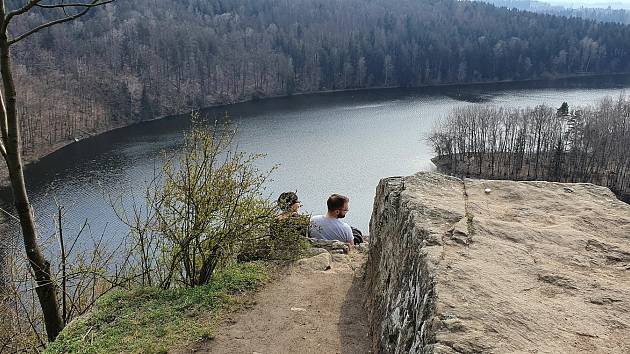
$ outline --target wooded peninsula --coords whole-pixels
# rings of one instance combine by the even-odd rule
[[[532,108],[520,109],[491,106],[471,106],[454,110],[448,117],[437,125],[429,138],[437,155],[434,161],[439,168],[454,174],[469,177],[521,180],[542,180],[573,183],[578,182],[592,183],[608,187],[622,200],[630,203],[630,100],[623,95],[615,99],[607,98],[595,107],[581,107],[570,109],[566,102],[558,109],[542,105]]]

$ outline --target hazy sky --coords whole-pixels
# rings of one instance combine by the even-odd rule
[[[626,8],[630,8],[630,0],[608,0],[610,1],[602,0],[541,0],[539,1],[555,4],[561,4],[565,6],[581,6],[604,7],[610,6],[614,8],[619,8],[621,7]]]

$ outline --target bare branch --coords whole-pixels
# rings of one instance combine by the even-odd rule
[[[0,92],[0,141],[2,148],[2,156],[6,158],[6,146],[8,142],[8,125],[6,108],[3,95]]]
[[[2,29],[2,33],[5,33],[6,29],[7,28],[9,23],[13,17],[23,14],[27,12],[40,2],[43,0],[31,0],[25,5],[21,8],[10,12],[6,15]]]
[[[40,4],[38,3],[34,6],[41,8],[45,8],[49,9],[54,8],[60,8],[81,7],[95,7],[103,5],[109,3],[113,2],[115,0],[106,0],[108,1],[104,1],[97,3],[72,3],[64,4],[66,3],[54,4]]]
[[[4,143],[4,139],[0,139],[0,153],[2,156],[2,157],[6,159],[7,155],[7,153],[6,148]]]
[[[94,0],[89,3],[86,3],[83,10],[74,15],[69,16],[48,22],[34,28],[12,39],[8,43],[10,45],[14,44],[27,37],[43,29],[59,24],[71,21],[85,15],[88,11],[94,7],[105,5],[110,3],[115,0],[108,0],[104,1],[100,0]]]

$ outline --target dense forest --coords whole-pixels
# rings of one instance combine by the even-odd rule
[[[575,17],[604,22],[613,22],[626,24],[630,24],[630,12],[624,9],[604,8],[592,8],[588,7],[572,8],[551,5],[544,2],[532,0],[482,0],[499,7],[529,11],[539,13],[569,17]]]
[[[430,138],[438,157],[434,160],[440,168],[458,175],[497,179],[528,180],[543,180],[565,182],[588,182],[608,187],[626,202],[630,202],[630,118],[630,100],[622,96],[615,100],[609,98],[602,101],[598,106],[570,109],[566,102],[558,109],[545,106],[523,109],[506,109],[494,106],[471,106],[454,110],[449,117],[436,126]]]
[[[413,86],[445,83],[544,78],[570,74],[630,72],[630,26],[565,18],[497,8],[485,3],[448,0],[344,0],[152,0],[148,1],[118,1],[93,11],[72,23],[50,29],[21,43],[14,48],[15,72],[19,85],[19,110],[23,132],[23,148],[27,154],[38,155],[47,147],[117,126],[165,115],[185,112],[198,107],[268,96],[325,90],[391,86]],[[16,19],[16,32],[40,23],[55,11],[33,11]],[[8,6],[15,8],[25,1],[12,0]]]

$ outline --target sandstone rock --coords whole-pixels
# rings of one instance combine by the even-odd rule
[[[313,271],[324,271],[330,269],[331,261],[331,254],[327,252],[321,253],[311,257],[301,259],[297,261],[297,265],[300,269],[304,270]]]
[[[329,252],[325,249],[323,248],[313,247],[308,250],[308,256],[314,256],[323,253],[327,253]]]
[[[346,264],[350,262],[350,261],[349,257],[345,254],[332,254],[332,260],[333,262],[342,263]]]
[[[369,250],[369,243],[365,242],[364,242],[360,244],[355,246],[355,249],[359,252],[363,253],[367,253]]]
[[[543,282],[545,282],[562,288],[569,289],[577,289],[576,285],[575,285],[574,281],[567,277],[555,274],[544,274],[542,275],[538,275],[538,279]]]
[[[616,302],[620,302],[623,300],[608,297],[604,296],[600,296],[602,297],[596,297],[591,299],[590,302],[596,304],[600,305],[604,305],[611,304]]]
[[[547,182],[524,182],[459,179],[434,173],[422,173],[407,177],[393,177],[382,180],[378,186],[370,227],[371,241],[367,266],[367,299],[374,353],[508,353],[523,352],[566,353],[630,353],[630,312],[626,311],[630,300],[630,206],[617,200],[608,189],[588,184],[566,184]]]
[[[335,240],[323,240],[310,238],[309,240],[313,246],[313,247],[318,248],[322,248],[327,250],[332,253],[349,253],[349,245],[343,242]]]
[[[472,237],[471,233],[468,229],[469,227],[467,218],[463,218],[455,224],[448,230],[447,235],[448,239],[453,241],[458,244],[467,245],[472,242]]]

